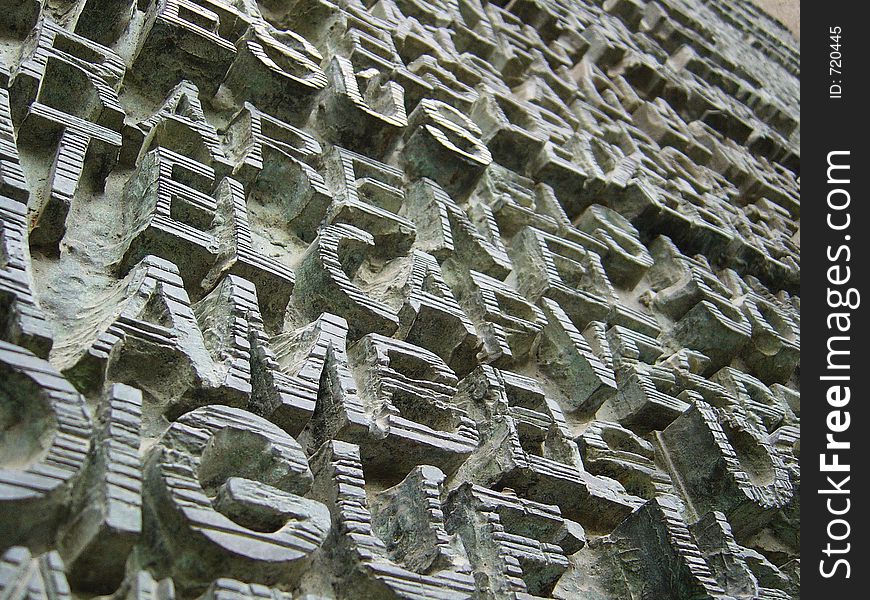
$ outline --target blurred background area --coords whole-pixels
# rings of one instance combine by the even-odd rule
[[[793,34],[798,41],[800,40],[800,0],[752,0],[758,5],[785,25]]]

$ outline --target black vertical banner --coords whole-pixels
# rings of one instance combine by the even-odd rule
[[[870,482],[870,416],[866,407],[868,381],[865,354],[867,313],[869,303],[870,217],[866,208],[869,174],[865,144],[866,117],[864,111],[867,101],[864,91],[870,39],[862,14],[864,3],[842,2],[803,3],[804,25],[801,34],[801,111],[802,115],[801,198],[802,221],[801,274],[801,331],[802,335],[801,382],[801,585],[804,598],[867,598],[868,579],[867,492]]]

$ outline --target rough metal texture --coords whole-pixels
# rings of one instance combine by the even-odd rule
[[[696,600],[799,597],[799,62],[795,40],[749,1],[656,0],[10,0],[0,10],[0,598],[149,600],[484,599]]]

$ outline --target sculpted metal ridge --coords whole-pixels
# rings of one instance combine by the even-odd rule
[[[746,0],[13,0],[0,6],[0,598],[43,600],[449,600],[742,600],[799,598],[800,136],[798,44],[785,29]]]

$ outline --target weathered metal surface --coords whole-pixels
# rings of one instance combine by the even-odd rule
[[[799,59],[796,41],[750,3],[685,0],[435,0],[11,0],[0,8],[0,594],[9,598],[264,599],[580,598],[645,600],[799,597]]]

